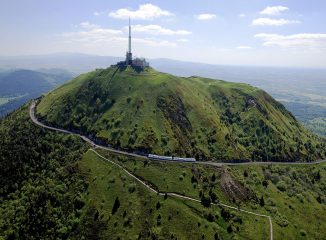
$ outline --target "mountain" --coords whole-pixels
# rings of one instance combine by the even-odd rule
[[[304,128],[283,105],[278,102],[265,92],[247,84],[234,83],[193,76],[188,78],[179,77],[156,71],[152,67],[140,72],[129,67],[124,69],[113,67],[101,69],[82,75],[47,94],[40,102],[37,108],[37,112],[40,118],[49,123],[65,128],[77,130],[120,148],[131,150],[164,155],[191,156],[199,160],[230,161],[246,160],[265,161],[271,160],[276,161],[311,161],[325,156],[325,141],[314,135]]]
[[[27,70],[21,69],[16,70],[12,70],[4,71],[0,73],[0,100],[3,99],[0,102],[0,117],[19,107],[29,100],[38,97],[42,94],[48,91],[70,79],[74,77],[72,74],[64,70],[56,69],[45,69],[38,71]]]
[[[317,126],[311,122],[318,122],[324,126],[326,115],[326,100],[325,95],[326,87],[325,83],[326,73],[326,69],[293,68],[252,66],[236,66],[216,65],[193,62],[178,61],[171,59],[150,59],[151,66],[160,71],[184,77],[188,77],[194,75],[216,79],[226,79],[230,81],[247,83],[253,86],[261,88],[283,104],[286,108],[292,112],[295,117],[310,129],[319,134],[325,136],[325,127]],[[0,68],[6,69],[10,68],[25,68],[38,71],[45,68],[56,68],[65,69],[76,74],[92,71],[97,68],[104,68],[124,59],[118,57],[106,56],[100,56],[76,53],[58,53],[54,54],[7,57],[0,57]]]

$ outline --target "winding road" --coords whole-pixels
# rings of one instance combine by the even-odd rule
[[[83,135],[66,130],[54,127],[48,126],[39,121],[35,115],[36,101],[33,101],[30,106],[29,110],[29,114],[31,119],[35,124],[47,129],[56,131],[68,134],[72,134],[80,137],[86,142],[90,143],[94,148],[98,148],[106,150],[115,153],[128,156],[149,159],[147,156],[142,155],[121,150],[97,144],[87,137]],[[250,165],[267,165],[271,164],[278,165],[311,165],[318,164],[326,162],[326,159],[322,160],[311,162],[246,162],[238,163],[216,162],[207,161],[185,162],[181,163],[196,164],[207,165],[219,167],[226,166]],[[171,163],[178,163],[178,161],[164,161]],[[158,160],[161,161],[163,160]]]
[[[71,131],[45,125],[36,118],[35,114],[36,102],[34,101],[30,104],[29,113],[31,119],[35,124],[39,126],[50,130],[57,131],[63,133],[76,135],[96,148],[103,149],[115,153],[132,157],[147,158],[146,156],[141,155],[120,150],[112,148],[113,147],[102,146],[95,143],[90,139],[83,135],[71,132]],[[169,192],[165,193],[157,191],[145,182],[136,176],[121,165],[115,162],[108,159],[101,155],[93,149],[89,149],[104,160],[107,161],[123,170],[128,175],[144,186],[150,191],[161,196],[167,195],[186,200],[197,202],[201,202],[200,200],[175,193]],[[256,162],[234,163],[220,163],[204,161],[190,162],[190,164],[198,164],[214,166],[220,167],[224,165],[232,166],[241,165],[250,165],[271,164],[286,165],[290,164],[301,165],[307,165],[318,164],[326,162],[326,159],[313,162]],[[269,220],[270,230],[270,239],[273,240],[273,227],[272,220],[271,216],[253,212],[243,209],[225,204],[221,203],[213,203],[210,205],[217,206],[221,206],[232,209],[238,211],[253,215],[266,218]],[[172,163],[170,160],[166,162]],[[187,163],[186,161],[182,163]]]

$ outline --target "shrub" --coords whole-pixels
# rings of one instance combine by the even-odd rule
[[[275,184],[277,184],[280,179],[278,175],[271,175],[271,181]]]
[[[287,219],[283,216],[279,214],[277,215],[276,215],[275,219],[277,224],[282,227],[284,227],[288,226],[289,223],[288,223]]]
[[[267,201],[267,205],[271,206],[275,206],[276,205],[274,200],[272,198],[268,198]]]
[[[209,222],[213,222],[215,220],[214,216],[210,211],[209,213],[205,213],[204,216]]]
[[[226,221],[228,221],[231,217],[231,215],[229,211],[224,209],[225,208],[222,208],[221,213],[222,218]]]
[[[203,193],[201,197],[201,202],[204,207],[210,207],[211,203],[211,201],[210,197],[205,197],[205,196]]]
[[[284,191],[286,190],[286,183],[285,182],[281,180],[282,181],[279,181],[276,185],[276,186],[279,190],[283,192]]]
[[[253,171],[252,173],[252,177],[255,178],[257,178],[258,174],[257,172]]]
[[[306,236],[307,234],[305,230],[301,229],[300,232],[301,237],[302,236]]]
[[[166,192],[164,195],[164,200],[166,200],[168,196]]]
[[[301,194],[297,194],[296,196],[301,203],[304,203],[304,199],[305,199],[303,195]]]
[[[268,180],[264,179],[262,182],[262,184],[266,189],[268,185]]]
[[[133,183],[129,185],[128,190],[131,194],[132,193],[136,190],[136,185]]]

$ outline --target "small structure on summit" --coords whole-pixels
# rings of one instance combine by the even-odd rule
[[[126,54],[126,60],[117,63],[117,66],[121,67],[130,66],[137,68],[144,69],[145,67],[149,67],[149,63],[143,58],[137,58],[133,59],[132,55],[131,46],[131,32],[130,17],[129,19],[129,31],[128,46],[128,50]]]

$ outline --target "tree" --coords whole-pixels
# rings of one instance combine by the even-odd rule
[[[215,220],[214,215],[210,212],[206,215],[206,219],[210,222],[213,222]]]
[[[263,207],[264,207],[265,204],[263,196],[260,198],[260,206]]]
[[[268,185],[268,182],[265,178],[262,182],[262,184],[266,189]]]
[[[195,176],[192,176],[191,179],[191,183],[198,183],[197,178],[196,180]]]
[[[214,192],[210,190],[209,194],[210,196],[210,198],[213,203],[217,203],[218,201],[218,197],[215,192]]]
[[[231,224],[227,227],[227,232],[230,233],[232,233],[233,232],[233,228]]]
[[[207,197],[207,199],[203,193],[201,197],[201,202],[204,207],[210,207],[211,203],[211,201],[210,197]]]
[[[160,209],[161,205],[160,202],[157,202],[156,207],[157,210]]]
[[[229,211],[224,209],[225,208],[222,208],[221,213],[222,218],[226,221],[228,221],[231,217],[231,216]]]
[[[214,236],[214,240],[219,240],[220,238],[219,234],[217,233],[215,233]]]
[[[277,188],[281,191],[285,191],[286,189],[286,183],[285,182],[281,180],[282,181],[278,181],[276,185]]]
[[[112,215],[114,215],[116,213],[120,206],[120,202],[118,197],[116,197],[112,210]]]
[[[159,214],[157,218],[157,225],[160,226],[161,224],[161,215]]]
[[[212,182],[215,182],[216,178],[215,174],[214,172],[211,178]]]

